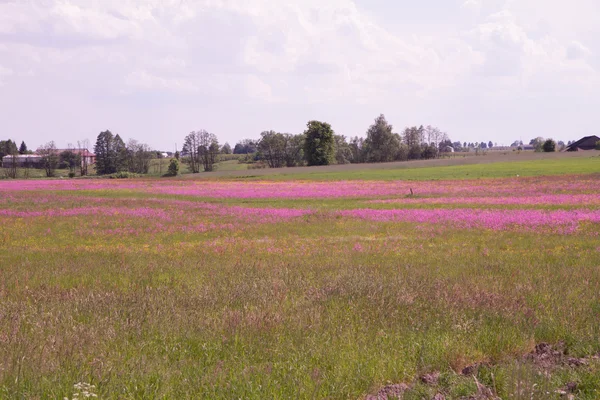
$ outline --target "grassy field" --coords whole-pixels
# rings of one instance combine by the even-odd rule
[[[353,181],[346,170],[246,179],[34,180],[0,182],[0,398],[80,398],[91,392],[103,399],[266,398],[394,399],[430,399],[439,394],[448,399],[507,399],[600,399],[600,182],[597,173],[598,158],[568,156],[543,160],[461,166],[439,166],[416,169],[371,169],[359,176],[379,179]],[[416,181],[392,181],[397,176]]]
[[[443,159],[375,164],[354,164],[313,167],[303,167],[238,171],[219,169],[215,172],[196,175],[187,175],[187,178],[216,178],[272,180],[392,180],[470,179],[521,176],[558,175],[568,173],[575,174],[596,173],[600,172],[600,151],[590,151],[588,152],[560,153],[506,152],[478,156],[470,155],[462,157],[459,153],[452,157]]]

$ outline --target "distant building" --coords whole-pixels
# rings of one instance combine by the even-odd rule
[[[93,152],[92,154],[88,149],[57,149],[57,154],[61,154],[62,152],[69,151],[81,156],[82,160],[82,164],[85,164],[90,165],[95,164],[96,160],[96,156]]]
[[[81,156],[81,161],[82,165],[90,165],[95,164],[96,160],[96,154],[92,153],[87,149],[75,149],[56,149],[55,152],[58,155],[66,151],[69,151]],[[39,155],[41,149],[36,150],[36,155]]]
[[[596,143],[600,141],[600,137],[594,135],[592,136],[587,136],[565,147],[564,151],[573,152],[571,151],[590,150],[594,150],[596,147]]]
[[[2,166],[6,168],[6,167],[10,167],[14,165],[15,162],[17,167],[28,167],[37,168],[42,166],[42,156],[33,154],[25,154],[23,155],[7,155],[2,158]]]

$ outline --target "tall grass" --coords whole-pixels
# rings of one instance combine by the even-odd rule
[[[600,352],[600,289],[598,224],[584,223],[571,235],[545,231],[460,229],[447,225],[359,220],[341,216],[317,199],[304,201],[317,213],[296,218],[266,221],[184,208],[185,217],[175,213],[178,208],[126,192],[101,190],[109,212],[103,215],[0,217],[0,398],[71,398],[79,382],[95,385],[95,394],[104,399],[217,398],[361,398],[390,383],[412,382],[422,374],[440,370],[442,375],[436,388],[418,383],[405,398],[427,398],[439,390],[452,399],[477,393],[474,378],[459,375],[463,368],[478,362],[490,365],[477,371],[477,380],[503,398],[552,398],[555,390],[572,380],[578,383],[577,398],[596,399],[600,392],[600,366],[594,361],[580,369],[561,367],[543,372],[519,361],[540,342],[563,343],[571,356],[587,356]],[[57,192],[55,197],[36,192],[25,194],[0,192],[0,208],[15,210],[72,209],[86,201],[87,197]],[[146,207],[175,215],[171,220],[120,214],[114,206]],[[177,229],[184,219],[189,226],[206,225],[203,229],[186,231]]]

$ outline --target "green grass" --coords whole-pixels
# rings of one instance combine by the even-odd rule
[[[1,257],[4,275],[1,331],[5,332],[0,383],[7,398],[43,396],[54,399],[69,395],[73,382],[94,382],[103,398],[313,398],[357,398],[389,382],[404,382],[432,369],[449,373],[475,361],[509,362],[513,356],[528,352],[535,342],[566,340],[573,354],[588,354],[600,350],[596,319],[600,304],[594,291],[584,292],[585,287],[598,288],[596,238],[459,232],[432,238],[425,234],[415,234],[411,227],[330,221],[255,227],[239,235],[240,245],[215,232],[200,236],[96,238],[73,238],[74,225],[89,226],[84,220],[60,223],[39,222],[26,234],[10,234],[11,252]],[[217,241],[226,251],[213,252],[206,243]],[[351,251],[355,243],[361,243],[365,253]],[[590,400],[599,393],[597,385],[592,387]],[[49,228],[55,233],[42,239]],[[257,238],[272,238],[264,244]]]
[[[407,162],[402,165],[397,165],[393,168],[386,169],[370,166],[363,169],[358,165],[346,169],[342,166],[332,166],[330,171],[323,167],[314,169],[306,168],[304,172],[297,169],[288,173],[286,169],[272,170],[267,174],[258,174],[251,172],[244,176],[232,176],[233,179],[288,180],[316,180],[320,181],[351,180],[447,180],[496,178],[520,176],[529,176],[600,173],[600,157],[596,156],[589,157],[541,159],[536,160],[483,163],[474,163],[466,165],[445,165],[430,167],[419,167],[411,168],[411,162]]]
[[[95,391],[102,399],[241,398],[361,399],[390,383],[409,383],[413,386],[404,399],[428,399],[440,391],[450,400],[477,394],[474,377],[460,375],[461,368],[477,362],[490,363],[475,373],[478,380],[504,399],[538,399],[561,398],[555,391],[570,382],[577,382],[576,399],[600,399],[600,362],[592,359],[582,368],[557,365],[545,370],[522,359],[538,342],[564,343],[570,357],[592,356],[600,351],[600,253],[598,224],[586,223],[574,234],[558,234],[547,231],[459,229],[443,225],[361,221],[334,215],[336,210],[366,207],[366,199],[207,199],[122,190],[0,192],[0,210],[36,211],[73,209],[86,206],[107,207],[107,212],[93,215],[20,217],[0,215],[0,398],[72,398],[78,381],[96,385]],[[289,221],[246,221],[234,216],[188,209],[184,205],[153,202],[149,199],[196,200],[220,206],[315,208],[319,213]],[[487,177],[508,174],[516,163],[524,170],[593,172],[594,158],[564,159],[478,165]],[[126,216],[109,210],[113,207],[153,209],[172,213],[171,219]],[[461,165],[403,171],[420,177],[423,169],[458,180]],[[420,374],[441,371],[440,383],[432,386],[417,382]],[[454,208],[462,205],[425,205],[416,203],[402,208]],[[402,171],[374,170],[368,172],[381,177]],[[579,209],[583,206],[537,206],[544,209]],[[205,228],[191,231],[176,229],[182,225]],[[370,208],[400,206],[368,204]]]

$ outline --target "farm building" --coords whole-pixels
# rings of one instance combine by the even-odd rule
[[[581,139],[567,146],[563,151],[567,151],[572,152],[570,151],[590,150],[594,150],[596,147],[596,143],[600,141],[600,137],[594,135],[592,136],[588,136]]]
[[[30,154],[24,155],[7,155],[2,158],[2,165],[5,167],[11,167],[15,162],[17,167],[31,167],[36,168],[42,166],[42,156],[38,155]]]
[[[96,155],[92,153],[87,149],[58,149],[56,150],[57,154],[61,154],[62,152],[69,151],[79,155],[81,155],[82,160],[82,164],[91,165],[95,163],[96,159]]]
[[[81,159],[82,165],[93,165],[96,161],[96,155],[92,153],[87,149],[76,149],[70,148],[72,149],[56,149],[55,152],[56,155],[59,155],[64,152],[69,151],[73,153],[81,156],[82,160]],[[41,149],[36,150],[36,154],[40,154]]]

